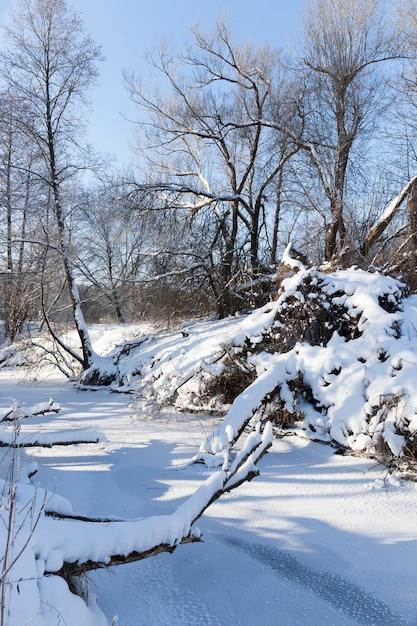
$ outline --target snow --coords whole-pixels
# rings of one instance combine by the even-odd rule
[[[378,230],[382,225],[386,223],[390,223],[402,202],[409,192],[409,191],[416,181],[416,177],[413,177],[406,185],[402,190],[398,196],[393,199],[387,206],[383,212],[375,222],[372,227],[368,236],[368,238],[371,238],[375,232],[378,232]]]
[[[141,326],[94,328],[92,334],[98,365],[115,377],[111,389],[82,390],[45,370],[40,384],[18,381],[20,368],[0,368],[1,441],[33,446],[4,451],[0,478],[10,477],[0,495],[0,539],[6,547],[5,529],[11,528],[13,537],[5,600],[10,611],[9,626],[67,624],[105,626],[118,614],[119,623],[127,626],[246,625],[416,625],[415,567],[417,552],[417,484],[405,481],[369,457],[383,443],[393,458],[401,459],[417,430],[417,296],[408,296],[402,284],[386,276],[352,269],[328,273],[295,265],[295,274],[285,279],[277,300],[244,315],[190,323],[175,332],[153,333]],[[199,542],[179,546],[174,553],[89,574],[82,597],[73,594],[57,573],[63,563],[94,561],[106,564],[112,556],[147,550],[161,543],[176,547],[190,531]],[[319,304],[326,310],[337,310],[339,324],[324,342],[297,340],[284,352],[263,349],[265,337],[286,335],[285,318],[295,325],[298,305],[310,316]],[[215,377],[225,372],[229,358],[252,371],[252,383],[227,407],[206,390]],[[279,437],[257,467],[255,458],[268,448],[273,426],[265,421],[272,407],[302,418],[288,430],[278,429]],[[194,527],[194,519],[216,493],[240,483],[247,474],[256,478],[212,504]],[[330,442],[346,447],[363,456],[337,455]],[[10,420],[10,402],[30,419]],[[236,438],[249,427],[245,440],[235,448]],[[305,392],[296,391],[301,379]],[[86,517],[106,520],[85,522]]]
[[[20,447],[9,450],[9,459],[3,459],[3,468],[8,474],[8,481],[4,483],[2,503],[4,525],[0,527],[0,539],[5,547],[5,587],[8,597],[7,606],[13,613],[13,620],[23,624],[32,619],[39,625],[55,623],[57,615],[66,623],[85,623],[95,623],[88,606],[84,604],[80,615],[77,619],[80,598],[71,599],[72,595],[68,589],[53,598],[53,607],[45,595],[55,584],[35,585],[36,581],[58,573],[65,563],[82,563],[96,562],[104,566],[109,563],[113,555],[124,557],[136,552],[143,553],[161,545],[176,547],[185,539],[200,539],[200,531],[192,525],[209,503],[218,497],[217,493],[229,490],[246,478],[247,472],[254,472],[256,460],[270,444],[272,430],[267,428],[262,434],[258,430],[242,454],[219,470],[202,477],[192,493],[170,513],[122,520],[113,516],[103,522],[89,521],[74,514],[68,519],[62,519],[63,512],[71,511],[70,503],[56,497],[41,485],[21,484],[28,472],[15,473],[13,469],[21,464]],[[63,455],[62,446],[69,440],[77,441],[79,428],[62,430],[63,419],[54,421],[55,432],[45,441],[49,451],[55,439],[55,448],[60,448],[59,456]],[[27,440],[27,433],[22,433],[20,424],[15,420],[10,434],[16,444]],[[26,611],[16,607],[21,593],[30,596]],[[105,443],[106,438],[96,439],[94,435],[83,442]],[[6,553],[7,545],[14,551],[10,555]],[[45,456],[45,449],[37,451],[41,456]],[[94,616],[98,610],[94,603],[93,610]],[[38,437],[39,442],[45,437],[41,433]],[[55,585],[62,589],[62,580]],[[8,540],[7,527],[12,532]],[[33,571],[27,580],[27,570]],[[112,496],[119,498],[115,489]],[[43,609],[51,605],[51,611]],[[38,430],[43,424],[38,421]],[[74,446],[76,453],[80,450]]]
[[[36,613],[36,594],[47,600],[35,622],[38,626],[47,624],[94,625],[110,624],[116,614],[124,626],[234,625],[251,626],[256,623],[311,626],[374,624],[398,626],[417,623],[414,564],[417,556],[417,485],[392,478],[382,467],[369,460],[335,455],[332,448],[292,436],[274,441],[273,448],[261,461],[261,475],[211,506],[199,522],[204,542],[180,546],[174,553],[89,574],[89,604],[69,593],[63,581],[54,575],[38,579],[19,583],[27,602],[14,604],[12,626],[21,626]],[[215,418],[166,412],[151,420],[134,411],[125,395],[96,391],[81,391],[57,381],[45,382],[38,386],[13,383],[9,373],[0,373],[0,398],[4,401],[11,395],[40,401],[46,393],[61,405],[61,425],[96,429],[98,419],[106,440],[94,446],[83,444],[73,447],[34,448],[27,451],[29,459],[38,461],[37,482],[71,501],[74,510],[85,515],[136,518],[169,515],[184,504],[208,473],[204,466],[189,465],[188,461],[198,450],[204,431],[215,427]],[[59,530],[48,532],[50,546],[46,561],[48,568],[56,569],[71,544],[59,545]],[[77,528],[81,522],[74,522],[74,541],[84,542],[89,551],[101,549],[100,543]],[[54,495],[47,508],[65,510],[65,502]],[[48,526],[62,527],[62,522],[47,517]]]

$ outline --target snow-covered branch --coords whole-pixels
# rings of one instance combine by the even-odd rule
[[[54,401],[51,397],[48,402],[43,402],[26,409],[23,407],[16,408],[16,406],[12,406],[4,410],[0,415],[0,422],[9,421],[15,421],[19,419],[32,417],[39,415],[44,415],[48,413],[58,413],[60,410],[60,405],[54,402]]]
[[[215,193],[200,188],[196,188],[189,185],[170,183],[152,183],[151,188],[156,191],[166,194],[165,200],[170,203],[180,207],[194,210],[198,210],[213,203],[224,202],[245,202],[241,195],[231,193]],[[186,195],[190,195],[198,199],[194,202],[189,202],[181,200],[174,200],[169,194],[174,194],[182,196]],[[138,185],[141,190],[149,190],[149,185]]]
[[[258,475],[256,465],[271,445],[272,429],[271,424],[266,424],[261,434],[259,429],[249,435],[241,452],[221,469],[212,473],[200,486],[195,493],[172,514],[131,521],[89,520],[85,517],[78,519],[72,514],[53,510],[53,502],[46,507],[47,514],[41,519],[40,532],[35,534],[32,544],[35,553],[40,555],[44,563],[45,574],[59,575],[67,580],[90,570],[136,561],[165,552],[172,552],[180,544],[200,540],[201,532],[193,526],[209,506],[227,492]]]
[[[398,210],[410,191],[412,187],[417,181],[417,176],[415,176],[407,183],[401,191],[388,205],[380,216],[369,230],[365,238],[362,246],[361,253],[365,256],[387,227],[391,222]]]

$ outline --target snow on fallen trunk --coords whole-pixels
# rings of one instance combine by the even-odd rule
[[[241,314],[222,320],[211,320],[186,324],[180,331],[151,335],[140,341],[139,345],[133,345],[128,342],[117,347],[106,356],[110,387],[120,392],[134,392],[160,405],[169,405],[180,410],[196,409],[201,410],[224,410],[222,402],[210,388],[212,381],[222,376],[235,355],[254,348],[263,341],[264,336],[276,322],[276,303],[272,302],[248,314]],[[88,385],[95,384],[94,369],[83,376],[80,383]],[[102,364],[98,371],[105,372]]]
[[[246,427],[260,409],[278,393],[285,399],[286,381],[294,377],[295,369],[291,370],[291,365],[287,355],[269,355],[267,367],[247,389],[235,399],[227,415],[221,423],[217,432],[212,435],[201,445],[199,454],[195,460],[203,461],[208,465],[222,464],[227,457],[228,450],[239,438]],[[287,408],[292,411],[292,396],[289,396],[290,403]]]
[[[28,418],[49,413],[57,413],[62,409],[51,397],[48,401],[39,403],[27,409],[16,405],[13,405],[0,413],[0,422],[7,421],[13,421],[17,419]]]
[[[107,623],[90,594],[86,602],[71,592],[68,583],[73,583],[75,577],[93,569],[136,561],[165,552],[171,552],[182,543],[199,540],[201,533],[194,525],[208,507],[220,497],[258,474],[256,466],[271,444],[272,430],[269,424],[262,430],[258,427],[247,439],[241,452],[218,470],[213,472],[188,499],[171,514],[135,520],[91,520],[75,515],[68,501],[31,484],[23,474],[15,474],[16,452],[11,451],[11,473],[7,481],[0,480],[0,550],[3,555],[0,585],[14,624],[32,623],[38,626],[50,626],[57,623],[80,624],[101,626]]]
[[[192,527],[208,506],[226,492],[258,474],[256,464],[270,446],[272,433],[270,426],[266,426],[261,433],[259,430],[249,435],[244,453],[221,469],[212,473],[191,496],[170,515],[154,516],[144,519],[128,521],[108,521],[101,523],[72,520],[55,519],[48,517],[41,519],[40,532],[32,542],[34,550],[40,560],[44,562],[45,571],[51,573],[71,570],[71,564],[77,573],[91,569],[96,569],[103,565],[110,565],[121,560],[138,560],[138,555],[175,547],[185,540],[200,538],[200,531]]]
[[[44,447],[63,446],[77,444],[99,443],[105,439],[103,434],[93,430],[84,429],[56,430],[37,432],[30,432],[21,428],[17,436],[13,430],[0,429],[0,447],[14,447],[18,448],[27,447],[35,447],[40,446]]]

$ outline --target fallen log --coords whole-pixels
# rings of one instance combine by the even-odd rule
[[[255,466],[271,446],[272,430],[271,423],[266,423],[263,432],[251,433],[241,452],[221,469],[211,474],[190,497],[171,514],[136,520],[124,520],[108,518],[89,518],[85,516],[51,510],[45,511],[42,527],[46,522],[48,527],[44,537],[55,537],[56,530],[61,538],[59,545],[59,562],[55,561],[54,554],[58,546],[55,542],[48,547],[48,540],[44,541],[41,551],[45,556],[45,575],[58,575],[66,580],[70,588],[74,588],[74,579],[90,571],[138,561],[166,552],[172,553],[179,545],[201,541],[201,532],[193,526],[210,505],[226,493],[232,491],[243,483],[251,480],[260,473]]]
[[[28,409],[20,406],[16,407],[13,406],[6,409],[0,417],[0,422],[14,422],[18,420],[30,418],[35,416],[44,415],[50,413],[58,413],[61,409],[60,405],[54,402],[52,398],[49,401],[37,404]]]
[[[0,429],[0,447],[19,448],[43,447],[50,448],[54,446],[68,446],[80,444],[96,444],[104,440],[104,435],[95,431],[82,430],[78,431],[71,430],[65,431],[54,431],[38,433],[30,433],[22,429],[17,433],[14,431],[8,431],[4,429]]]

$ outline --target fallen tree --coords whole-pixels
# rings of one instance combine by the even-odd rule
[[[256,368],[256,378],[234,402],[218,432],[202,444],[200,453],[203,459],[220,449],[247,424],[242,418],[244,405],[259,420],[273,420],[278,435],[290,430],[313,440],[331,443],[340,449],[375,457],[392,469],[400,469],[403,475],[415,476],[417,453],[415,438],[417,430],[417,399],[414,388],[417,371],[417,298],[409,294],[405,285],[387,276],[355,269],[329,272],[298,266],[294,275],[284,280],[277,301],[264,309],[274,312],[274,322],[249,352],[236,347],[237,356]]]
[[[257,464],[271,445],[272,424],[257,425],[241,444],[239,450],[229,447],[227,458],[223,457],[222,467],[211,472],[192,495],[171,514],[131,520],[117,518],[95,518],[74,514],[68,501],[31,483],[37,470],[32,465],[20,470],[19,451],[20,426],[16,414],[13,425],[14,438],[10,443],[10,455],[9,470],[5,480],[0,480],[0,547],[2,556],[0,560],[0,588],[3,608],[7,604],[7,614],[15,619],[22,616],[20,623],[26,623],[29,618],[36,625],[53,624],[57,614],[67,623],[71,623],[74,615],[85,624],[106,624],[105,618],[91,599],[84,596],[85,606],[80,608],[80,598],[73,595],[82,595],[81,577],[89,571],[139,561],[164,552],[172,552],[180,545],[201,540],[201,533],[195,524],[211,504],[227,493],[258,475]],[[54,438],[58,441],[61,434],[57,431]]]

